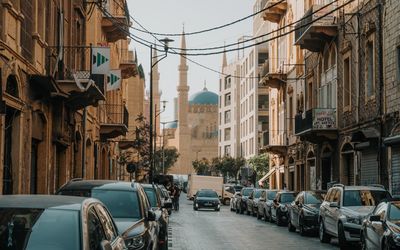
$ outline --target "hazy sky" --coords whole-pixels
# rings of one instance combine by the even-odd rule
[[[184,24],[186,33],[205,29],[228,23],[249,15],[253,12],[253,8],[254,0],[140,0],[136,1],[132,0],[128,0],[128,4],[131,16],[142,25],[151,32],[164,33],[181,33]],[[226,28],[211,32],[186,37],[187,48],[199,48],[221,46],[225,43],[229,44],[237,41],[238,38],[244,35],[251,35],[252,31],[252,18]],[[173,119],[173,98],[177,96],[176,87],[178,83],[178,72],[179,56],[170,54],[158,64],[160,75],[160,88],[163,92],[161,100],[168,100],[166,112],[162,114],[161,121],[169,121]],[[218,93],[219,74],[202,68],[188,61],[189,68],[188,75],[188,81],[190,88],[189,96],[203,89],[205,80],[207,83],[207,88],[211,91]],[[146,88],[149,84],[150,53],[149,48],[132,41],[130,47],[137,50],[139,64],[140,62],[143,66],[146,74]],[[216,55],[212,56],[189,57],[199,63],[220,71],[221,69],[222,55]],[[149,35],[133,30],[131,30],[135,35],[152,42],[156,39]],[[175,40],[169,45],[172,47],[180,47],[180,37],[168,37]],[[228,59],[228,63],[236,57],[237,52],[233,52],[227,55]],[[133,27],[140,28],[138,24],[133,21]],[[165,38],[162,35],[160,39]]]

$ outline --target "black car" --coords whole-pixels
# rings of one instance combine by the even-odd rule
[[[139,249],[158,249],[158,238],[159,226],[156,221],[156,216],[151,207],[145,192],[139,183],[107,180],[72,180],[63,186],[57,193],[60,195],[83,196],[96,198],[103,202],[109,210],[112,215],[120,233],[123,237],[128,248],[136,250]]]
[[[270,211],[271,211],[270,216],[270,222],[275,221],[278,226],[284,225],[287,224],[288,220],[288,207],[291,202],[293,202],[296,196],[296,193],[291,191],[281,191],[277,193],[276,197],[273,202]]]
[[[301,235],[303,236],[309,231],[317,232],[319,225],[318,219],[320,206],[324,199],[326,191],[304,191],[299,193],[295,199],[288,208],[288,231],[293,232],[297,230],[295,229],[299,229]]]
[[[400,249],[400,200],[394,200],[390,201],[385,201],[381,202],[367,218],[363,223],[361,229],[361,241],[362,249]]]
[[[162,191],[157,185],[151,184],[142,184],[143,187],[152,208],[156,215],[156,220],[159,224],[159,228],[160,228],[158,237],[159,243],[159,249],[168,249],[168,231],[169,215],[167,209],[163,206],[162,199]],[[170,205],[170,209],[172,207],[172,203],[168,205]]]
[[[197,210],[201,208],[213,209],[216,211],[220,211],[220,202],[219,197],[216,191],[207,189],[202,189],[196,192],[193,203],[193,210]]]
[[[13,249],[17,250],[22,249],[33,249],[48,250],[63,249],[86,250],[98,249],[121,250],[126,249],[124,241],[119,235],[115,224],[106,207],[97,199],[77,197],[65,197],[50,195],[0,195],[0,249]]]
[[[246,212],[247,210],[247,201],[249,196],[253,190],[255,188],[247,187],[245,188],[243,188],[238,196],[239,196],[236,202],[236,213],[238,213],[243,214],[245,210]]]

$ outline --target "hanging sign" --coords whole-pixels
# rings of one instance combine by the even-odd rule
[[[119,69],[115,70],[111,70],[107,76],[107,91],[115,90],[120,88],[121,82],[121,70]]]
[[[108,47],[93,47],[92,50],[92,60],[91,64],[92,74],[108,74],[110,70],[110,48]]]

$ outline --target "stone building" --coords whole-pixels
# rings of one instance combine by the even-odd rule
[[[400,195],[400,118],[399,114],[400,106],[400,21],[399,17],[400,7],[400,1],[390,0],[386,0],[385,3],[383,13],[383,53],[384,79],[385,119],[386,123],[385,125],[386,137],[383,142],[387,149],[386,156],[387,156],[388,176],[389,189],[393,195]]]
[[[135,62],[129,60],[127,35],[129,16],[124,0],[110,1],[102,7],[80,1],[38,0],[12,0],[3,2],[0,11],[0,62],[2,90],[1,107],[0,159],[2,163],[0,169],[0,189],[3,194],[20,193],[53,193],[63,184],[72,178],[117,178],[118,157],[119,151],[116,142],[110,141],[126,133],[128,115],[123,98],[123,87],[112,91],[107,91],[107,76],[91,74],[91,46],[100,47],[110,47],[110,69],[121,69],[122,86],[126,84],[125,80],[137,74]]]

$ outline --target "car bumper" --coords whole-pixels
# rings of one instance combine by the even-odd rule
[[[346,223],[343,224],[344,231],[345,235],[347,241],[352,241],[356,242],[361,240],[360,239],[361,225],[346,222]]]

